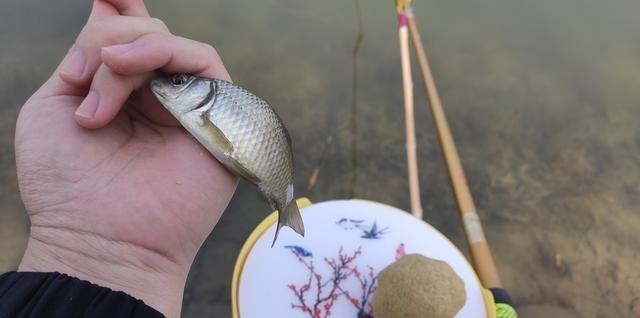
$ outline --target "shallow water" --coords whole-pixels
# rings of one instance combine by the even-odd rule
[[[523,317],[640,317],[640,182],[640,41],[639,2],[634,0],[532,1],[486,0],[479,2],[452,0],[414,3],[418,21],[476,203],[504,283]],[[314,202],[356,196],[409,209],[404,148],[404,127],[397,38],[394,11],[390,1],[360,1],[362,23],[361,42],[353,55],[359,32],[355,1],[268,0],[262,1],[157,1],[148,4],[152,14],[166,21],[174,33],[215,44],[234,80],[272,103],[290,129],[296,154],[297,188],[302,192],[312,169],[321,164],[319,181],[310,195]],[[13,131],[19,107],[50,73],[78,33],[90,8],[86,1],[57,1],[55,6],[32,0],[5,0],[0,3],[0,65],[2,70],[0,120],[0,272],[13,269],[19,261],[29,230],[17,189],[13,151]],[[203,247],[191,272],[183,309],[185,317],[227,316],[230,311],[229,285],[233,264],[243,241],[265,214],[266,205],[252,188],[243,183],[223,218]],[[448,236],[464,252],[467,248],[418,73],[414,71],[420,178],[426,220]],[[334,141],[325,147],[329,135]]]

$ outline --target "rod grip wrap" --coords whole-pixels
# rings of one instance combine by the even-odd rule
[[[508,294],[504,289],[500,288],[489,288],[493,296],[496,307],[496,318],[517,318],[517,314],[510,298]]]
[[[406,27],[407,25],[407,17],[405,13],[403,12],[401,12],[397,14],[398,24],[401,27]]]

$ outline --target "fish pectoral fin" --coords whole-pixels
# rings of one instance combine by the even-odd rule
[[[202,124],[201,126],[203,130],[221,149],[225,154],[231,154],[233,151],[233,145],[221,130],[214,124],[203,114],[202,119]]]
[[[233,172],[248,181],[254,184],[258,184],[262,181],[253,173],[236,160],[231,157],[234,149],[232,144],[221,130],[206,117],[209,117],[203,114],[203,120],[202,127],[205,132],[220,148],[228,158],[224,164]]]
[[[227,166],[230,170],[244,179],[256,185],[260,183],[261,179],[259,178],[240,163],[234,159],[230,157],[227,163]]]

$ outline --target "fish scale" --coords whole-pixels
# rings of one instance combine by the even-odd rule
[[[292,169],[284,169],[287,164],[291,165],[286,152],[275,150],[284,147],[288,147],[282,125],[266,102],[253,96],[244,89],[232,84],[221,81],[214,81],[216,85],[216,90],[224,94],[218,95],[211,109],[209,118],[225,135],[234,146],[233,157],[245,167],[255,167],[256,175],[264,184],[258,185],[262,188],[277,188],[282,190],[272,193],[279,199],[286,199],[286,186],[293,182]]]
[[[294,199],[293,174],[293,159],[291,142],[285,127],[279,117],[266,102],[243,88],[225,81],[178,74],[173,76],[154,79],[151,84],[152,90],[159,100],[197,140],[231,171],[256,184],[274,209],[278,209],[279,217],[275,240],[281,227],[289,226],[299,234],[304,235],[304,226]]]

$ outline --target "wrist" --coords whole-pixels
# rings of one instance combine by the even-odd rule
[[[69,229],[32,226],[27,248],[19,267],[18,271],[60,272],[105,287],[124,292],[143,301],[148,305],[169,317],[179,317],[181,309],[184,288],[189,268],[178,263],[159,253],[131,243],[111,240],[94,234],[75,231]]]

